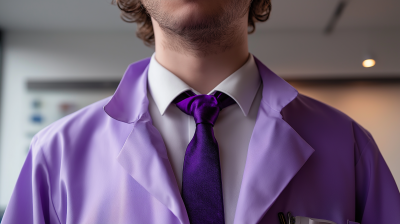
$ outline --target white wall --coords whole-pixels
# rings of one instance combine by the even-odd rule
[[[24,123],[20,120],[23,115],[25,90],[25,82],[27,78],[44,79],[120,79],[129,63],[151,56],[153,49],[145,47],[142,42],[136,38],[134,32],[126,33],[92,33],[8,32],[5,36],[4,69],[3,90],[0,145],[0,206],[4,207],[8,202],[17,177],[20,171],[26,152],[18,149],[23,148],[23,144],[20,140]],[[340,76],[350,74],[361,76],[372,74],[395,74],[400,75],[400,32],[385,31],[372,33],[349,31],[337,33],[328,37],[316,32],[265,32],[249,35],[249,44],[250,52],[254,54],[275,72],[284,77],[314,77],[334,75]],[[361,62],[364,52],[368,49],[372,49],[377,56],[377,64],[375,68],[366,69],[361,67]],[[391,169],[400,173],[398,164],[391,162]]]
[[[345,77],[348,75],[355,77],[363,77],[371,75],[380,75],[391,74],[400,75],[400,31],[379,30],[373,31],[361,31],[343,30],[335,32],[331,35],[327,36],[320,32],[308,31],[290,32],[272,32],[264,31],[258,35],[249,35],[249,47],[251,52],[262,60],[269,67],[283,77],[288,78],[319,77]],[[372,51],[376,56],[377,63],[375,67],[369,68],[363,68],[361,64],[366,51]]]

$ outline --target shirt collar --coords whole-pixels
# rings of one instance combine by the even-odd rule
[[[245,116],[247,116],[258,89],[261,83],[261,79],[255,62],[252,54],[250,54],[245,64],[229,76],[208,93],[208,95],[214,94],[216,90],[222,92],[233,98],[239,106]],[[157,106],[161,115],[163,115],[168,107],[175,98],[181,93],[188,90],[192,90],[195,94],[200,94],[200,93],[188,85],[171,72],[158,63],[155,57],[156,52],[151,56],[148,72],[148,83],[149,91]]]
[[[122,122],[131,124],[140,121],[148,121],[150,117],[148,109],[149,102],[147,96],[148,90],[147,86],[148,80],[148,70],[150,61],[150,57],[131,63],[126,70],[114,94],[108,98],[108,102],[102,107],[107,115],[112,118]],[[280,113],[284,107],[294,100],[299,94],[295,88],[273,72],[258,59],[257,57],[253,56],[261,78],[263,87],[262,92],[261,106],[265,109],[268,108],[278,113],[274,115],[281,117]],[[261,113],[261,117],[266,115]],[[261,119],[259,116],[257,120]]]

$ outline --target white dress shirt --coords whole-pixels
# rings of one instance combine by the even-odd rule
[[[233,224],[244,169],[247,156],[248,147],[255,123],[258,110],[262,95],[262,84],[260,76],[252,54],[249,53],[248,59],[244,65],[224,80],[211,91],[208,95],[212,94],[216,91],[222,92],[228,95],[236,101],[237,103],[222,109],[214,126],[214,134],[219,146],[225,222],[227,224]],[[180,190],[182,185],[182,174],[184,158],[186,149],[194,134],[196,127],[193,117],[185,114],[172,102],[179,94],[187,90],[191,90],[198,95],[199,93],[161,65],[157,61],[154,53],[151,58],[148,73],[148,87],[149,109],[154,125],[159,131],[164,141],[170,162],[173,170]]]

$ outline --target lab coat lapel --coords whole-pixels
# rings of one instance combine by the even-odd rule
[[[298,92],[294,88],[267,68],[256,57],[255,59],[263,84],[263,93],[253,133],[250,140],[247,158],[242,183],[235,215],[234,224],[252,223],[257,223],[269,209],[283,190],[315,150],[289,125],[283,120],[280,111],[297,96]]]
[[[139,121],[134,124],[132,131],[126,141],[118,157],[118,161],[125,170],[140,184],[151,194],[169,209],[179,219],[182,224],[187,224],[189,222],[184,203],[181,197],[172,168],[169,161],[163,140],[159,132],[151,123],[149,114],[145,114]]]
[[[117,160],[126,171],[132,177],[155,198],[163,204],[179,219],[181,224],[188,224],[189,221],[185,207],[179,191],[171,165],[168,158],[167,153],[162,137],[159,132],[152,124],[151,116],[148,111],[147,86],[147,75],[149,58],[143,60],[130,65],[124,75],[116,91],[110,100],[104,107],[104,111],[110,116],[119,121],[132,124],[132,130],[119,153]]]

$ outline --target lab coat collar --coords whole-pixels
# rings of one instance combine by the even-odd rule
[[[254,56],[262,80],[263,86],[262,98],[250,143],[235,215],[234,224],[249,223],[257,223],[269,209],[286,186],[312,154],[314,150],[290,125],[283,120],[280,111],[298,95],[297,90],[271,71]],[[169,209],[182,223],[189,223],[187,213],[176,182],[163,140],[158,130],[154,127],[148,110],[147,87],[147,74],[150,57],[129,65],[115,93],[110,100],[104,107],[104,111],[111,117],[124,123],[133,123],[133,128],[118,156],[118,161],[125,170],[151,194]]]
[[[154,197],[163,204],[179,219],[182,224],[188,224],[189,220],[186,211],[185,206],[181,197],[162,137],[158,131],[152,124],[151,117],[148,110],[147,85],[147,81],[148,65],[151,58],[147,58],[130,65],[127,69],[118,86],[116,91],[108,103],[103,107],[105,112],[111,117],[119,121],[127,123],[133,123],[133,128],[118,155],[117,160],[126,171]]]
[[[289,103],[297,97],[298,93],[292,86],[271,71],[255,57],[257,66],[263,82],[263,89],[262,98],[250,142],[240,191],[235,215],[234,224],[251,223],[257,223],[269,209],[287,185],[306,162],[314,150],[289,124],[282,119],[281,110]]]

